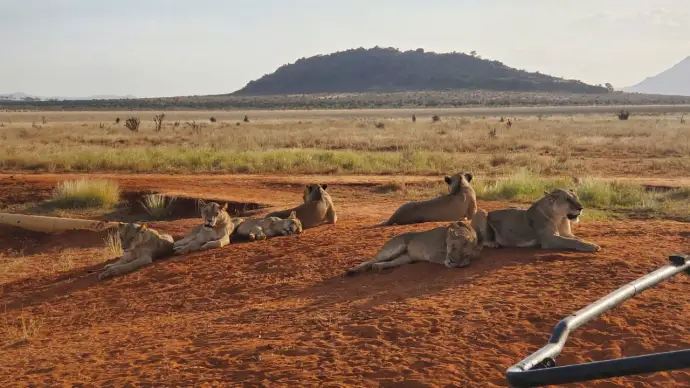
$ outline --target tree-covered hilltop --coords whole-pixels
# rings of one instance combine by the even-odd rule
[[[294,63],[279,67],[276,71],[248,84],[232,95],[251,95],[380,92],[409,91],[434,91],[464,89],[507,91],[528,91],[590,93],[607,93],[606,88],[586,84],[576,80],[566,80],[537,72],[533,73],[509,67],[498,61],[483,59],[475,54],[426,52],[422,49],[402,51],[392,48],[375,47],[370,49],[359,48],[300,59]]]

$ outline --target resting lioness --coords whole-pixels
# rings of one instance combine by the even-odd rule
[[[118,233],[121,245],[124,251],[122,257],[117,262],[105,265],[102,273],[98,276],[101,280],[115,276],[131,272],[141,267],[152,263],[153,259],[158,259],[172,254],[173,250],[173,238],[167,234],[161,234],[155,230],[149,228],[145,225],[141,225],[134,223],[119,223],[118,228]]]
[[[284,219],[288,217],[294,210],[297,218],[301,221],[303,229],[309,229],[326,223],[335,224],[337,221],[337,215],[331,196],[326,192],[327,184],[308,184],[305,188],[303,194],[303,199],[304,203],[294,208],[280,211],[275,211],[268,214],[267,217],[276,217]]]
[[[231,235],[236,225],[231,219],[227,211],[227,202],[222,206],[214,202],[209,202],[202,207],[201,214],[204,222],[196,227],[185,237],[179,240],[174,243],[174,254],[179,255],[191,252],[216,248],[220,248],[229,244]]]
[[[283,219],[276,217],[268,217],[260,219],[240,219],[241,221],[235,230],[235,234],[241,236],[249,238],[250,241],[261,240],[276,236],[287,236],[301,233],[303,229],[300,221],[296,216],[296,212],[292,211],[287,219]]]
[[[572,190],[555,189],[551,192],[545,192],[545,196],[540,199],[527,209],[511,208],[487,212],[481,209],[473,216],[472,224],[484,246],[495,248],[500,247],[534,247],[539,246],[543,249],[562,249],[595,252],[601,250],[598,245],[584,241],[571,232],[571,222],[578,222],[584,208],[577,196]]]
[[[458,173],[451,177],[447,176],[444,179],[449,188],[449,193],[430,200],[414,202],[409,202],[399,207],[388,220],[378,224],[379,226],[392,225],[402,225],[428,222],[451,221],[460,221],[466,218],[471,219],[475,213],[477,208],[476,201],[476,195],[469,183],[472,179],[472,174],[468,173],[464,174]]]
[[[465,267],[470,265],[471,261],[479,256],[482,247],[475,232],[472,227],[462,222],[454,222],[444,226],[435,228],[427,231],[403,233],[386,242],[374,258],[359,265],[347,271],[346,275],[352,275],[370,268],[378,270],[396,267],[409,263],[420,261],[428,261],[434,263],[442,263],[448,268]]]

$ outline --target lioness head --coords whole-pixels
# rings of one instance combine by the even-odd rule
[[[287,219],[288,222],[285,226],[286,230],[291,234],[297,234],[302,233],[303,229],[301,221],[297,218],[296,213],[295,211],[292,211]]]
[[[475,257],[481,249],[481,245],[478,240],[476,233],[473,228],[461,222],[454,222],[447,225],[446,243],[447,254],[443,264],[448,268],[453,268],[464,267],[470,264],[470,259]]]
[[[320,200],[325,192],[328,185],[326,184],[307,184],[303,192],[303,199],[304,203],[312,201]]]
[[[447,185],[448,183],[449,193],[453,194],[459,192],[462,187],[469,186],[469,182],[471,182],[473,175],[470,173],[457,173],[452,176],[445,176],[444,180]]]
[[[141,225],[134,223],[120,223],[118,226],[118,232],[121,244],[122,249],[125,250],[135,247],[139,243],[140,243],[145,231],[147,230],[147,226],[145,224]]]
[[[582,215],[584,207],[579,200],[575,192],[571,190],[560,189],[556,188],[550,192],[545,192],[546,197],[551,205],[554,212],[559,215],[565,216],[570,220],[574,222],[579,222],[579,217]]]
[[[201,211],[202,218],[204,219],[204,227],[209,228],[214,228],[219,221],[227,220],[228,216],[226,210],[227,212],[227,202],[222,206],[214,202],[210,202],[203,207]]]

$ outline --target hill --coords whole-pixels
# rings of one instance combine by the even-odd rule
[[[654,76],[646,78],[641,82],[633,86],[622,89],[627,92],[631,92],[653,94],[669,95],[690,96],[690,55],[683,60],[672,67]]]
[[[321,93],[341,93],[449,90],[466,89],[505,91],[531,91],[585,93],[606,93],[606,88],[586,84],[576,80],[567,80],[535,72],[529,72],[509,67],[500,62],[462,53],[432,53],[420,49],[402,52],[396,49],[375,47],[370,49],[359,48],[301,59],[292,64],[282,66],[272,73],[250,82],[243,88],[233,93],[233,95],[308,94]]]

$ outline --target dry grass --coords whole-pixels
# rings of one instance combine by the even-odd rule
[[[4,327],[4,339],[5,345],[16,345],[26,343],[36,336],[40,331],[43,325],[42,319],[30,316],[21,311],[19,317],[13,320],[8,319],[7,314],[5,314]]]
[[[156,132],[152,120],[142,120],[140,132],[130,132],[120,123],[101,130],[99,122],[112,122],[119,112],[45,113],[0,113],[0,121],[11,123],[0,129],[0,170],[67,171],[277,173],[340,173],[439,174],[465,169],[487,176],[507,174],[526,168],[540,175],[568,175],[575,174],[628,176],[633,175],[684,175],[690,173],[690,126],[679,123],[677,114],[644,115],[637,112],[630,120],[621,121],[614,115],[510,116],[513,126],[509,128],[499,122],[500,117],[444,117],[434,124],[429,116],[414,123],[407,117],[389,118],[384,111],[380,117],[307,118],[298,120],[296,113],[285,114],[291,119],[253,115],[251,122],[236,126],[242,116],[235,113],[214,112],[215,123],[208,123],[209,112],[168,112],[161,132]],[[173,123],[196,120],[207,122],[199,132]],[[31,128],[31,123],[45,114],[48,123],[40,129]],[[497,128],[496,138],[489,138],[489,128]],[[148,117],[153,113],[137,112],[140,117]]]
[[[112,229],[104,239],[104,244],[103,255],[102,262],[116,257],[121,257],[123,253],[121,242],[117,229]]]
[[[90,208],[106,208],[116,205],[120,199],[120,188],[116,183],[106,180],[84,179],[60,182],[54,191],[50,206],[56,208],[71,209],[75,208],[79,209]]]

